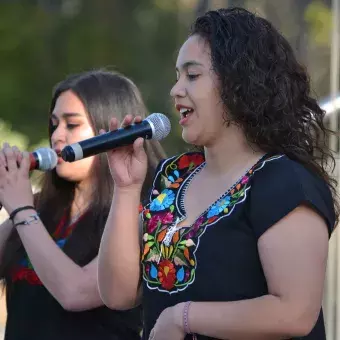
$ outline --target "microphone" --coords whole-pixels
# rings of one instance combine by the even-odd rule
[[[64,161],[73,162],[88,157],[113,149],[117,147],[126,146],[132,144],[137,138],[141,137],[147,139],[161,140],[167,136],[171,129],[171,124],[167,116],[161,113],[153,113],[141,122],[96,136],[86,140],[66,146],[61,152],[61,156]]]
[[[56,153],[53,149],[45,147],[41,148],[39,148],[29,154],[30,163],[30,167],[29,170],[37,170],[46,171],[51,170],[55,168],[58,162],[58,157]],[[0,201],[0,210],[2,209],[2,205]]]
[[[51,170],[55,168],[58,162],[58,157],[56,153],[53,149],[45,147],[41,148],[39,148],[29,154],[30,162],[30,170],[35,170],[46,171]]]

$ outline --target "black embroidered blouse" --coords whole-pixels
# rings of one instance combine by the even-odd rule
[[[174,157],[161,162],[156,173],[150,199],[142,211],[143,227],[142,269],[144,296],[143,301],[144,323],[144,338],[148,339],[149,334],[161,312],[168,307],[184,301],[234,301],[255,298],[269,293],[259,257],[257,246],[258,239],[264,232],[299,205],[306,203],[324,218],[331,235],[335,222],[334,206],[330,190],[325,182],[300,164],[283,155],[265,156],[242,176],[231,188],[225,188],[225,193],[208,207],[190,227],[177,227],[178,222],[184,220],[186,214],[183,203],[183,198],[187,187],[193,178],[205,165],[204,154],[193,152]],[[322,312],[312,332],[304,340],[326,340]],[[208,338],[197,335],[200,340]]]

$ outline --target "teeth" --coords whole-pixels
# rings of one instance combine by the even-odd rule
[[[191,111],[192,113],[192,109],[185,108],[181,108],[180,111],[180,112],[184,117],[190,113]]]

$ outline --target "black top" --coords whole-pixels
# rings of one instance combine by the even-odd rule
[[[176,222],[183,220],[185,216],[183,198],[188,185],[196,173],[200,171],[205,165],[203,153],[189,153],[163,161],[158,168],[149,202],[142,212],[144,228],[142,266],[144,296],[143,303],[145,340],[147,338],[159,315],[166,308],[185,301],[234,301],[254,298],[268,294],[267,284],[259,257],[257,246],[258,239],[264,232],[299,205],[308,204],[326,220],[330,236],[335,223],[334,206],[330,190],[324,181],[309,171],[305,167],[283,155],[264,157],[230,188],[201,215],[190,228],[177,228]],[[315,340],[326,340],[322,311],[320,316],[312,332],[302,339]],[[197,335],[198,339],[203,340],[209,338]]]
[[[122,312],[111,310],[105,306],[86,311],[76,312],[66,311],[49,292],[43,285],[34,270],[28,258],[26,256],[13,270],[6,292],[7,304],[7,318],[5,340],[78,340],[124,340],[128,339],[135,340],[140,339],[141,323],[141,312],[140,308]],[[65,216],[52,236],[59,247],[63,248],[77,223],[65,227]],[[99,248],[90,250],[83,264],[87,264],[96,257]],[[86,245],[87,240],[83,239]]]

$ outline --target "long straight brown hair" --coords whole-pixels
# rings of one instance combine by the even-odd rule
[[[146,116],[146,109],[139,90],[131,80],[118,73],[101,70],[95,70],[70,76],[56,85],[53,91],[50,109],[51,114],[58,98],[65,91],[72,91],[82,102],[90,119],[94,131],[97,135],[100,129],[109,130],[109,119],[114,116],[121,120],[127,114]],[[113,183],[105,154],[101,154],[96,156],[92,171],[93,181],[95,187],[85,218],[80,220],[64,248],[66,254],[80,265],[84,265],[90,261],[97,255],[101,237],[109,211],[114,189]],[[41,190],[35,197],[35,205],[47,230],[52,234],[60,220],[65,213],[69,215],[73,200],[76,183],[67,181],[57,175],[56,170],[44,174],[41,185]],[[13,267],[25,254],[23,246],[17,232],[14,230],[8,239],[0,266],[0,278],[4,279],[5,286],[10,284],[10,272]],[[165,153],[159,143],[155,141],[146,141],[145,146],[148,157],[149,166],[142,193],[142,199],[146,197],[148,188],[150,188],[155,168],[161,159],[165,157]],[[49,137],[51,140],[52,130],[51,119],[49,123]]]

